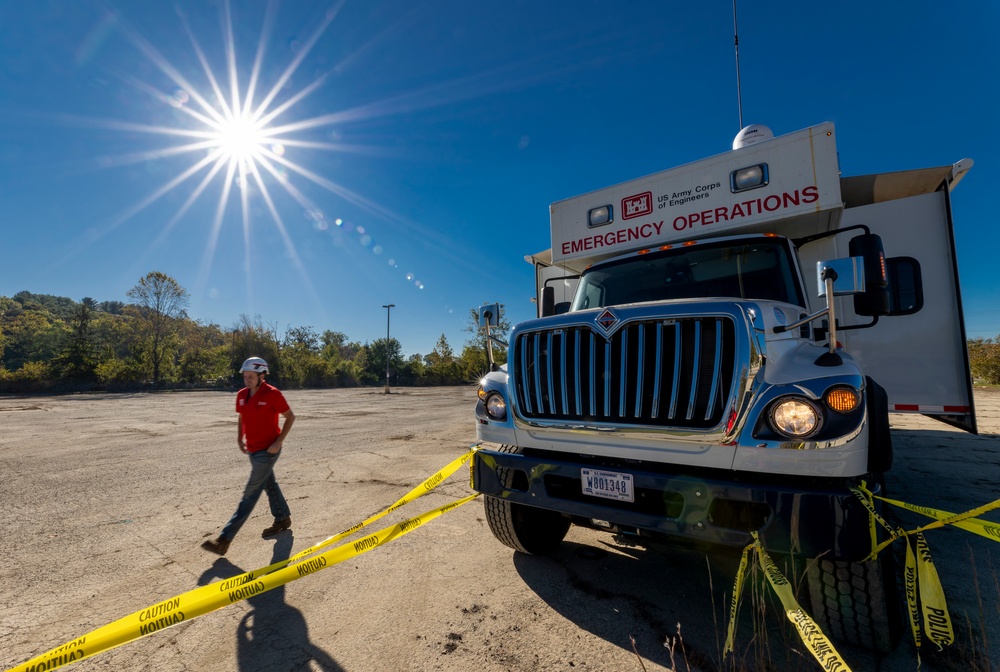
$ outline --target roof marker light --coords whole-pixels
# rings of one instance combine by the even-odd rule
[[[588,227],[592,228],[605,225],[613,222],[613,209],[611,205],[605,205],[589,210],[588,215]]]
[[[765,186],[769,183],[768,166],[765,162],[736,170],[732,172],[730,176],[731,188],[731,193],[737,193]]]

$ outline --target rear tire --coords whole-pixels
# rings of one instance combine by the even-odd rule
[[[877,559],[865,562],[830,561],[821,558],[807,562],[806,573],[813,618],[826,634],[834,639],[882,653],[891,652],[899,642],[904,628],[903,617],[895,574],[895,562],[891,549],[886,549]]]
[[[500,498],[485,496],[484,501],[484,508],[488,524],[493,534],[500,542],[517,551],[528,554],[543,555],[556,551],[570,528],[570,520],[555,512],[508,501]],[[498,468],[497,475],[506,487],[511,487],[513,474],[505,468]],[[518,454],[522,451],[518,446],[501,445],[498,452]]]

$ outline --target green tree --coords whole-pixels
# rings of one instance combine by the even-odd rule
[[[319,387],[327,385],[332,376],[331,362],[322,356],[320,348],[321,339],[310,326],[291,328],[286,332],[280,353],[285,387]]]
[[[418,385],[428,383],[427,369],[424,358],[418,354],[413,354],[407,360],[403,362],[397,376],[398,384],[411,385]]]
[[[143,350],[152,368],[152,382],[157,385],[161,382],[161,377],[166,355],[176,344],[176,337],[179,327],[178,321],[187,316],[185,312],[189,299],[189,294],[175,279],[161,272],[153,271],[144,276],[126,295],[131,301],[132,308],[140,321]]]
[[[230,337],[216,324],[204,324],[190,320],[183,320],[180,325],[179,372],[179,380],[191,384],[204,384],[208,382],[228,381],[230,370]]]
[[[272,324],[265,324],[259,314],[252,318],[243,314],[232,330],[230,370],[236,384],[242,386],[242,380],[238,373],[243,361],[250,357],[255,356],[264,358],[269,364],[269,372],[268,379],[279,386],[283,385],[281,374],[280,347],[276,327]]]
[[[22,310],[12,311],[17,315],[11,319],[5,318],[3,326],[5,344],[2,363],[10,371],[15,371],[30,362],[50,362],[61,350],[69,331],[63,322],[53,317],[38,304],[28,306]]]
[[[445,385],[458,384],[465,381],[462,368],[444,334],[441,334],[432,352],[425,356],[424,360],[426,364],[425,376],[429,384]]]
[[[394,338],[383,338],[375,341],[367,347],[367,354],[365,371],[377,380],[385,382],[387,367],[387,356],[388,358],[388,369],[391,376],[398,373],[403,364],[402,350],[400,342]]]
[[[320,337],[321,351],[321,356],[333,364],[352,358],[352,354],[348,351],[348,342],[347,337],[344,333],[330,330],[326,330]]]
[[[373,385],[384,379],[384,359],[380,374],[376,372],[380,369],[370,364],[372,346],[366,344],[359,347],[352,359],[354,366],[352,370],[355,372],[358,383],[362,385]]]
[[[96,301],[86,296],[73,312],[69,326],[71,332],[68,340],[62,351],[53,361],[59,376],[67,380],[80,380],[87,381],[96,379],[95,369],[98,362],[96,351],[92,337],[91,328]]]
[[[1000,384],[1000,336],[995,338],[979,339],[973,339],[967,342],[971,371],[973,377],[981,380],[988,384]]]

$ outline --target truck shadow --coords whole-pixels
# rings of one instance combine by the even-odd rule
[[[244,671],[263,670],[274,672],[309,669],[327,672],[343,672],[343,668],[327,653],[310,641],[307,624],[302,612],[285,602],[285,585],[246,599],[252,609],[241,620],[236,633],[237,668]],[[224,558],[220,558],[199,577],[198,585],[206,585],[214,579],[227,579],[248,572]],[[290,558],[294,536],[289,532],[277,536],[271,564]]]
[[[629,651],[634,651],[644,660],[670,668],[700,670],[722,669],[721,654],[726,635],[725,615],[740,555],[712,556],[690,549],[682,549],[665,553],[659,549],[619,544],[615,538],[582,531],[592,537],[591,546],[566,540],[555,553],[547,556],[532,556],[515,553],[513,559],[515,567],[525,584],[558,613],[592,634]],[[675,643],[673,664],[668,645]],[[582,536],[575,527],[570,536]]]
[[[587,545],[568,540],[550,556],[513,555],[513,562],[524,583],[555,611],[591,634],[634,653],[643,660],[675,671],[696,672],[715,670],[816,670],[817,664],[788,623],[778,599],[766,588],[760,574],[749,575],[742,592],[733,653],[723,658],[732,592],[740,560],[740,550],[631,546],[615,538],[585,531]],[[904,645],[889,655],[876,657],[869,651],[837,643],[837,649],[852,669],[912,669],[913,658]],[[576,527],[570,534],[581,538]],[[642,669],[637,658],[635,669]]]

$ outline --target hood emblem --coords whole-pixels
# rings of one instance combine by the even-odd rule
[[[606,339],[615,329],[620,322],[620,318],[609,308],[600,313],[595,320],[596,325]]]

